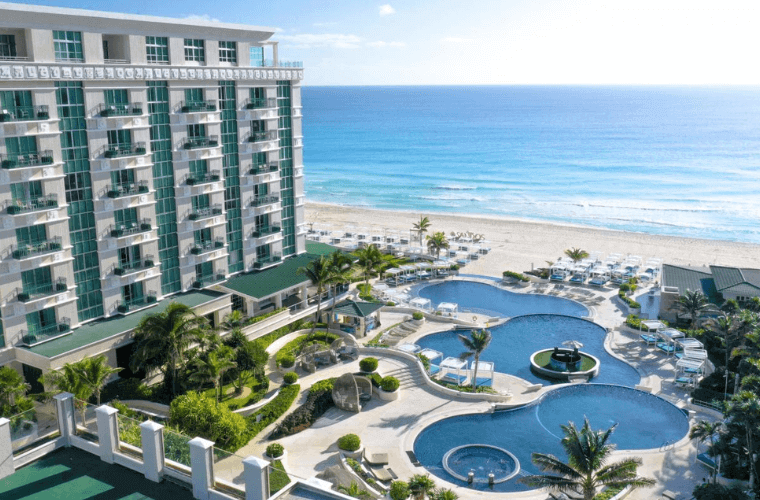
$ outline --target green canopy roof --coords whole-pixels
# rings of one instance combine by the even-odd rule
[[[307,266],[310,261],[317,259],[321,256],[307,253],[286,259],[279,265],[260,271],[236,276],[221,285],[225,288],[257,299],[261,299],[309,281],[307,275],[296,272],[299,268]]]
[[[352,317],[366,317],[383,307],[384,304],[380,303],[361,302],[357,302],[350,300],[346,300],[336,305],[334,312],[341,315]]]

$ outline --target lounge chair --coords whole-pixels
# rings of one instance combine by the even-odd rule
[[[492,387],[493,380],[490,378],[477,378],[475,386],[478,387]]]
[[[441,381],[458,385],[463,385],[467,381],[468,377],[467,375],[457,375],[453,373],[446,373],[441,379]]]
[[[681,386],[686,386],[693,387],[695,382],[693,378],[691,377],[682,376],[675,379],[674,383]]]
[[[368,464],[372,465],[377,466],[387,465],[389,463],[388,454],[386,453],[369,453],[366,448],[363,455]]]
[[[646,334],[639,334],[640,338],[644,341],[645,341],[647,345],[656,344],[658,340],[657,336]]]
[[[414,466],[419,467],[421,466],[421,464],[416,457],[415,453],[411,450],[407,450],[406,453],[409,459]]]
[[[441,370],[439,366],[432,364],[429,365],[428,373],[431,378],[434,378]]]
[[[391,469],[383,466],[372,466],[372,464],[369,468],[370,472],[374,475],[377,480],[384,482],[388,482],[392,481],[398,477]]]
[[[697,460],[700,464],[709,469],[713,470],[717,469],[717,465],[715,461],[706,453],[702,453],[697,456]]]

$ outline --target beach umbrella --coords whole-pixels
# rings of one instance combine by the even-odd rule
[[[562,343],[563,346],[568,347],[574,349],[579,349],[583,347],[583,345],[581,342],[574,340],[567,340]]]

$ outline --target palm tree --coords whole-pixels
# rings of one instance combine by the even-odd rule
[[[742,451],[748,455],[747,459],[749,463],[749,484],[751,489],[754,489],[757,476],[756,461],[752,456],[758,452],[756,448],[758,445],[755,434],[760,428],[760,399],[757,394],[750,391],[743,390],[733,396],[727,405],[725,413],[726,421],[730,421],[730,426],[741,429],[744,433],[744,446]]]
[[[700,290],[694,291],[688,290],[670,307],[678,313],[687,314],[691,320],[691,329],[695,331],[699,319],[705,312],[718,310],[715,306],[709,302],[708,298]]]
[[[577,262],[589,257],[589,253],[586,251],[579,248],[565,249],[565,254],[573,260],[573,262]]]
[[[374,272],[383,261],[382,255],[378,248],[373,244],[361,249],[356,252],[358,259],[358,265],[365,277],[365,284],[368,284],[370,275]]]
[[[431,497],[434,500],[458,500],[459,498],[458,494],[453,491],[454,490],[442,488],[437,488],[433,493]]]
[[[715,457],[715,447],[713,446],[714,438],[720,434],[723,430],[723,422],[713,422],[702,420],[690,429],[689,438],[697,440],[697,453],[699,453],[699,444],[705,441],[709,442],[707,449],[707,454],[714,459]],[[711,478],[715,483],[717,474],[717,469],[711,469]]]
[[[354,481],[352,481],[349,487],[342,485],[338,485],[337,490],[351,497],[356,498],[372,498],[368,491],[362,489],[358,483]]]
[[[227,331],[232,330],[243,327],[245,323],[246,318],[242,311],[238,310],[234,310],[225,316],[222,325],[223,329]]]
[[[0,401],[4,401],[8,406],[12,406],[15,402],[16,398],[24,396],[27,390],[28,390],[32,387],[25,382],[22,376],[15,370],[8,366],[0,367]]]
[[[632,457],[610,464],[606,463],[615,446],[606,442],[617,425],[605,430],[593,431],[587,418],[582,428],[578,430],[573,422],[562,426],[564,436],[561,443],[569,458],[566,464],[553,455],[538,453],[532,453],[532,462],[542,470],[550,472],[557,475],[535,475],[523,477],[519,481],[534,487],[545,487],[562,492],[581,492],[585,500],[592,500],[599,486],[617,486],[646,487],[655,484],[655,480],[637,475],[637,468],[643,463],[639,457]]]
[[[201,335],[206,324],[205,318],[197,316],[190,307],[183,304],[173,302],[162,312],[149,315],[141,319],[134,331],[135,346],[130,364],[132,371],[159,369],[164,375],[164,380],[170,375],[172,395],[176,395],[176,382],[178,369],[184,364],[183,352]]]
[[[479,331],[471,330],[470,337],[460,334],[458,335],[460,340],[467,350],[460,354],[460,360],[464,361],[474,355],[474,371],[472,384],[474,388],[477,388],[477,376],[479,360],[481,354],[488,346],[492,339],[491,333],[488,330],[484,329]]]
[[[449,242],[444,232],[437,232],[432,235],[427,236],[427,246],[430,253],[435,252],[437,260],[440,257],[440,253],[442,249],[447,249],[450,247]]]
[[[94,395],[95,395],[98,407],[101,403],[101,392],[111,375],[120,372],[123,368],[113,368],[108,366],[106,357],[102,355],[100,356],[86,358],[74,364],[81,373],[85,383]]]
[[[433,491],[435,487],[435,482],[427,475],[417,474],[412,476],[408,482],[408,486],[411,493],[412,497],[418,500],[423,500],[426,495],[430,495]]]
[[[329,284],[330,276],[327,257],[321,256],[320,258],[309,262],[307,266],[298,268],[297,274],[304,274],[317,289],[318,305],[317,303],[316,319],[314,322],[310,333],[313,333],[319,320],[322,298],[326,288]]]
[[[729,316],[709,320],[707,325],[710,332],[720,338],[722,343],[725,348],[725,372],[726,370],[724,393],[724,400],[727,396],[728,378],[728,368],[730,357],[731,359],[734,344],[741,338],[740,332],[741,324],[738,322],[734,322],[733,317]]]
[[[53,387],[59,392],[67,392],[72,394],[75,399],[74,404],[81,410],[82,424],[86,426],[86,401],[92,396],[93,392],[84,375],[83,371],[78,364],[82,361],[72,364],[67,362],[61,369],[43,374],[39,381],[47,387]]]
[[[221,381],[225,372],[236,367],[235,362],[231,360],[233,352],[231,348],[224,346],[218,350],[208,353],[206,359],[200,358],[196,360],[195,365],[197,370],[190,375],[190,380],[196,382],[205,383],[209,381],[213,383],[217,402],[219,402],[222,396],[222,390]]]
[[[328,267],[329,277],[328,281],[332,289],[333,300],[328,320],[328,330],[332,323],[334,309],[337,303],[335,299],[338,285],[340,285],[350,281],[350,271],[353,261],[351,257],[340,250],[336,250],[328,256]]]
[[[413,230],[417,232],[419,236],[420,246],[422,246],[423,236],[424,233],[428,232],[428,228],[432,225],[428,217],[420,216],[419,222],[413,223]]]

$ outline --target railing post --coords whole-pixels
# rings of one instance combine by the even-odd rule
[[[70,446],[71,442],[71,436],[75,435],[76,427],[74,409],[74,397],[72,393],[63,392],[54,396],[58,421],[59,430],[64,442],[66,446]]]
[[[7,477],[13,474],[15,470],[13,459],[12,440],[10,430],[10,420],[6,418],[0,418],[0,479]]]
[[[209,489],[211,489],[214,483],[213,464],[213,449],[214,443],[204,439],[197,437],[189,441],[192,475],[193,497],[199,500],[208,500],[209,496]]]
[[[114,451],[118,449],[119,435],[117,418],[118,410],[105,404],[95,409],[97,421],[98,437],[101,460],[110,464],[114,463]]]
[[[250,456],[243,461],[244,469],[244,476],[246,496],[246,500],[266,500],[270,497],[269,480],[269,462],[260,458],[254,456]]]
[[[144,473],[145,477],[150,480],[156,482],[160,482],[164,471],[165,462],[163,430],[164,426],[152,421],[147,421],[140,424],[142,449],[143,453]]]

